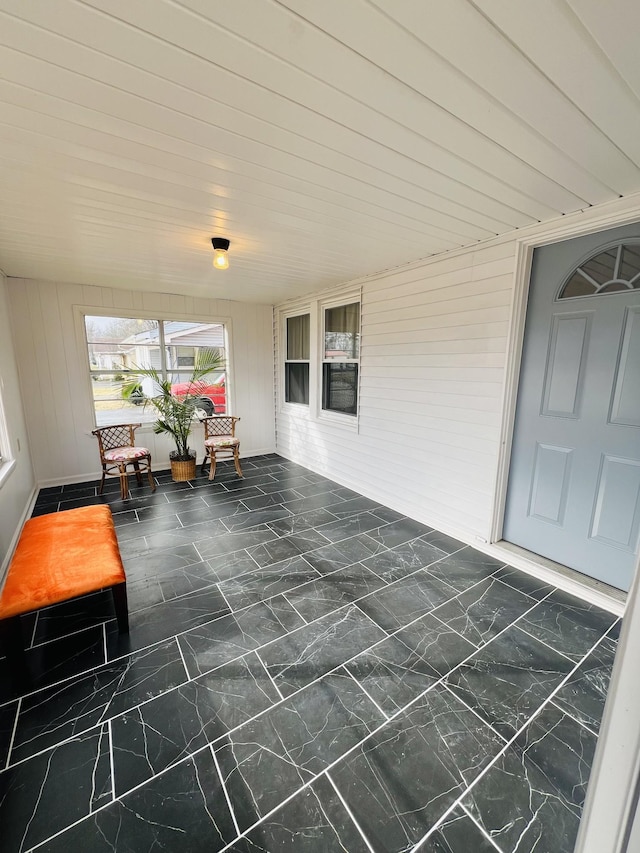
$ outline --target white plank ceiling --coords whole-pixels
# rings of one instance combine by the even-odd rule
[[[637,50],[640,3],[631,0],[236,0],[0,0],[0,266],[8,275],[271,303],[475,242],[640,190],[640,63]],[[229,271],[212,270],[211,236],[231,239]]]

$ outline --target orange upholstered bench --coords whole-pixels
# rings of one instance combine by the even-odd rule
[[[125,573],[120,554],[111,511],[108,506],[101,505],[78,508],[44,515],[28,520],[24,526],[0,598],[0,637],[15,680],[24,685],[26,670],[26,663],[20,627],[20,616],[36,610],[106,588],[111,588],[120,633],[128,633],[128,615]]]

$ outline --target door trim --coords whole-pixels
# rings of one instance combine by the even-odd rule
[[[640,205],[637,201],[629,208],[628,200],[622,199],[618,202],[606,206],[608,210],[594,209],[585,212],[579,217],[570,217],[561,225],[556,224],[538,228],[530,235],[523,235],[516,240],[516,250],[513,292],[505,357],[506,362],[503,386],[499,452],[497,462],[489,544],[493,545],[502,541],[502,537],[515,422],[516,407],[523,350],[527,306],[534,249],[578,237],[596,233],[616,227],[633,224],[640,221]]]

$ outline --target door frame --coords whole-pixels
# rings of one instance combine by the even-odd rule
[[[530,286],[533,252],[537,248],[622,226],[640,222],[640,202],[637,194],[632,197],[617,200],[577,214],[569,215],[559,223],[549,224],[529,229],[516,239],[516,250],[513,293],[506,349],[505,372],[503,387],[499,453],[497,463],[490,531],[489,545],[493,548],[500,547],[504,541],[502,537],[515,424],[516,407],[524,342],[527,307]]]

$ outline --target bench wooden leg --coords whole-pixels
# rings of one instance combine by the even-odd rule
[[[128,608],[126,582],[122,582],[113,586],[112,591],[114,604],[118,625],[119,634],[129,634]]]
[[[10,676],[15,687],[21,694],[30,688],[30,681],[20,616],[15,616],[0,621],[0,643],[7,660]]]

